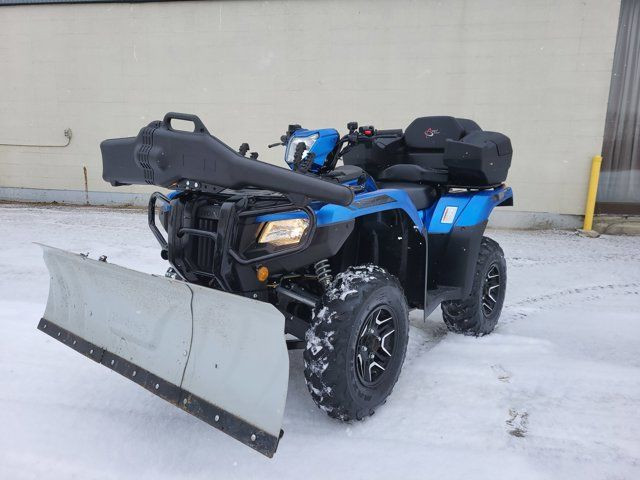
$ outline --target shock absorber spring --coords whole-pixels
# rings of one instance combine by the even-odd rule
[[[332,280],[332,274],[330,265],[328,259],[324,259],[319,261],[314,264],[314,268],[319,282],[325,290],[328,289],[331,284]]]

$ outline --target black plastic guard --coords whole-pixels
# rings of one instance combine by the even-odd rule
[[[429,234],[429,278],[428,283],[429,289],[437,289],[446,288],[452,298],[442,298],[448,300],[463,298],[469,295],[473,284],[474,275],[479,254],[482,237],[486,228],[487,220],[476,225],[460,227],[454,226],[448,234]]]

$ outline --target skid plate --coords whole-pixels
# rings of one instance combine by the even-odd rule
[[[288,384],[288,357],[284,334],[284,317],[274,306],[265,303],[168,278],[149,275],[54,248],[42,245],[45,261],[50,273],[50,290],[46,309],[38,328],[71,348],[121,374],[155,394],[269,457],[275,453],[279,440]]]

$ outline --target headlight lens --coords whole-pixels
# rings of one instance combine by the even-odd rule
[[[308,219],[304,218],[292,219],[267,222],[259,235],[258,240],[258,244],[270,244],[276,246],[285,246],[299,243],[303,237],[308,227],[309,223]]]
[[[296,150],[296,148],[299,143],[303,143],[306,145],[306,149],[303,154],[303,158],[305,157],[314,144],[320,135],[318,133],[305,137],[293,137],[290,141],[287,147],[286,153],[285,160],[288,164],[292,164],[294,161],[294,157]]]

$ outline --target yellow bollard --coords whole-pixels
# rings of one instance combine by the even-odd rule
[[[594,212],[596,200],[598,184],[602,160],[602,156],[598,155],[593,157],[592,161],[587,200],[585,210],[585,214],[583,230],[587,231],[592,230]]]

